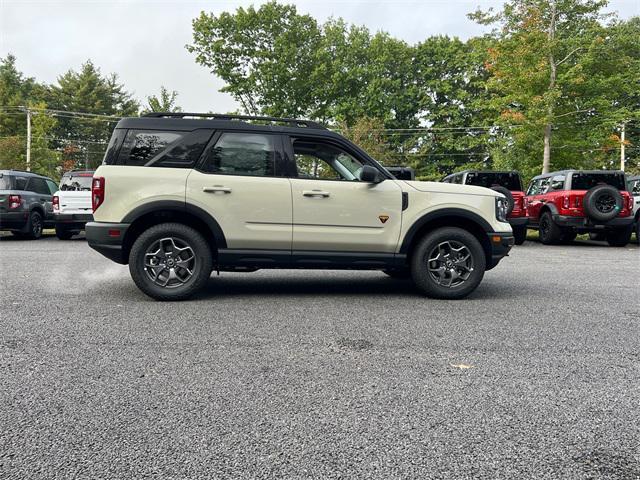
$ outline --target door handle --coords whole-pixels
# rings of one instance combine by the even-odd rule
[[[320,197],[325,198],[330,196],[330,193],[325,191],[317,190],[305,190],[302,192],[304,197]]]
[[[216,186],[208,187],[203,187],[203,192],[208,193],[216,193],[221,192],[227,194],[231,193],[231,188],[217,185]]]

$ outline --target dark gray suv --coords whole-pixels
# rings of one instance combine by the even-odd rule
[[[51,179],[34,173],[15,170],[0,170],[0,230],[10,230],[15,236],[33,239],[41,237],[44,228],[52,228],[54,224],[52,201],[52,196],[58,189],[57,184]]]

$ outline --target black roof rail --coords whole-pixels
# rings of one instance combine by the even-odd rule
[[[263,116],[236,115],[232,114],[193,113],[187,112],[152,112],[142,115],[142,117],[159,118],[173,118],[196,117],[224,120],[254,120],[286,123],[296,127],[302,127],[318,129],[327,129],[324,125],[314,121],[298,119]]]

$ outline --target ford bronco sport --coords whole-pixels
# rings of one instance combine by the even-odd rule
[[[112,260],[129,266],[132,279],[143,292],[158,300],[185,299],[204,287],[213,271],[250,271],[265,268],[361,269],[382,270],[392,276],[411,276],[419,289],[428,296],[449,299],[463,298],[478,286],[486,270],[491,269],[508,253],[513,243],[512,231],[506,220],[507,202],[502,194],[480,187],[397,180],[359,147],[315,122],[301,120],[188,113],[153,113],[141,118],[121,119],[114,130],[102,165],[95,171],[92,188],[94,220],[85,226],[89,245]]]
[[[626,189],[624,171],[589,171],[567,170],[537,176],[532,179],[525,198],[531,227],[539,230],[540,241],[544,244],[550,244],[573,241],[578,233],[603,233],[608,243],[613,246],[625,246],[629,241],[632,232],[633,216],[633,197]]]
[[[72,171],[64,174],[61,180],[59,189],[55,194],[53,198],[53,209],[54,215],[56,236],[62,240],[67,240],[84,229],[86,223],[92,220],[91,188],[92,184],[93,171]]]
[[[30,239],[37,239],[41,237],[44,228],[49,228],[53,226],[52,194],[58,189],[57,184],[49,178],[30,172],[15,170],[0,170],[0,230],[10,230],[14,236]]]
[[[449,183],[480,186],[492,189],[505,195],[508,202],[508,220],[512,228],[516,245],[521,245],[526,241],[528,219],[524,203],[525,196],[520,175],[517,171],[489,171],[467,170],[449,175],[442,180],[442,182]]]

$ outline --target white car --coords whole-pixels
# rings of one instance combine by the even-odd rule
[[[55,225],[56,236],[62,240],[67,240],[78,233],[85,228],[85,224],[93,220],[93,213],[91,195],[91,190],[93,171],[82,170],[84,171],[73,171],[65,173],[62,177],[60,182],[59,189],[53,196],[53,214]]]
[[[146,294],[161,301],[187,298],[205,286],[212,270],[250,271],[262,268],[366,269],[381,270],[393,277],[412,277],[419,289],[430,297],[454,299],[465,297],[478,286],[486,270],[491,269],[510,251],[515,239],[506,217],[508,205],[503,194],[483,187],[430,182],[398,180],[353,143],[315,122],[288,119],[179,113],[154,113],[141,118],[122,119],[116,126],[102,164],[94,174],[92,190],[94,221],[86,225],[88,245],[112,260],[128,265],[134,282]]]

